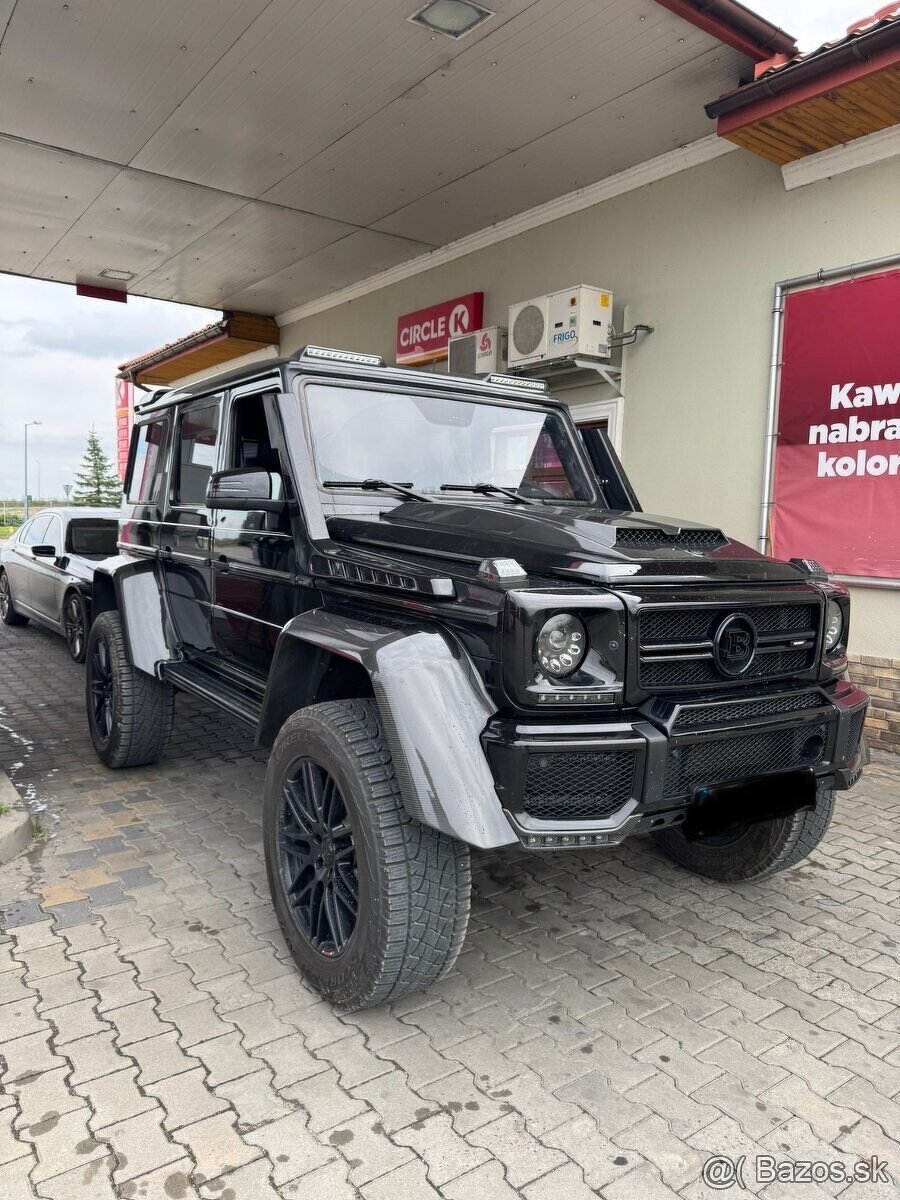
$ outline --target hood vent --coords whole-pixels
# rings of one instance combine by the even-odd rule
[[[712,529],[687,529],[672,533],[659,528],[617,527],[615,544],[617,548],[642,549],[653,549],[670,548],[698,551],[709,551],[726,545],[728,540],[720,530]]]

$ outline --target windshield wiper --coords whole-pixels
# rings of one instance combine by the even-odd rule
[[[529,505],[536,502],[511,489],[487,482],[471,484],[442,484],[440,490],[444,492],[453,491],[465,491],[484,495],[499,494],[504,496],[515,502]]]
[[[400,483],[371,478],[359,481],[324,481],[322,487],[336,489],[340,488],[357,489],[367,491],[391,491],[410,499],[423,502],[432,502],[431,497],[419,493],[412,489],[411,483]]]

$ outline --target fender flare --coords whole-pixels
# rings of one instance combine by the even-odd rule
[[[338,658],[361,667],[369,678],[391,752],[404,807],[411,817],[472,846],[489,848],[516,843],[517,837],[504,815],[481,742],[481,734],[496,710],[467,652],[441,630],[427,625],[399,630],[313,608],[290,621],[279,636],[259,724],[258,742],[269,746],[289,714],[318,700],[318,688],[328,663]]]
[[[121,555],[100,561],[95,569],[91,590],[91,623],[103,612],[117,611],[121,618],[131,662],[138,669],[158,678],[160,664],[177,659],[159,564],[155,559]]]

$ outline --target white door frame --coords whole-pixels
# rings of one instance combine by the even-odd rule
[[[607,431],[616,453],[621,455],[623,416],[623,397],[619,396],[608,400],[595,401],[582,404],[569,404],[570,411],[576,424],[590,423],[607,420]]]

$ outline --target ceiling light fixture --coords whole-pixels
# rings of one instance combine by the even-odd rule
[[[466,35],[479,25],[496,14],[467,0],[431,0],[408,19],[432,31],[457,39]]]
[[[127,282],[135,278],[135,272],[122,269],[106,268],[99,272],[100,277],[107,279],[123,282]]]

